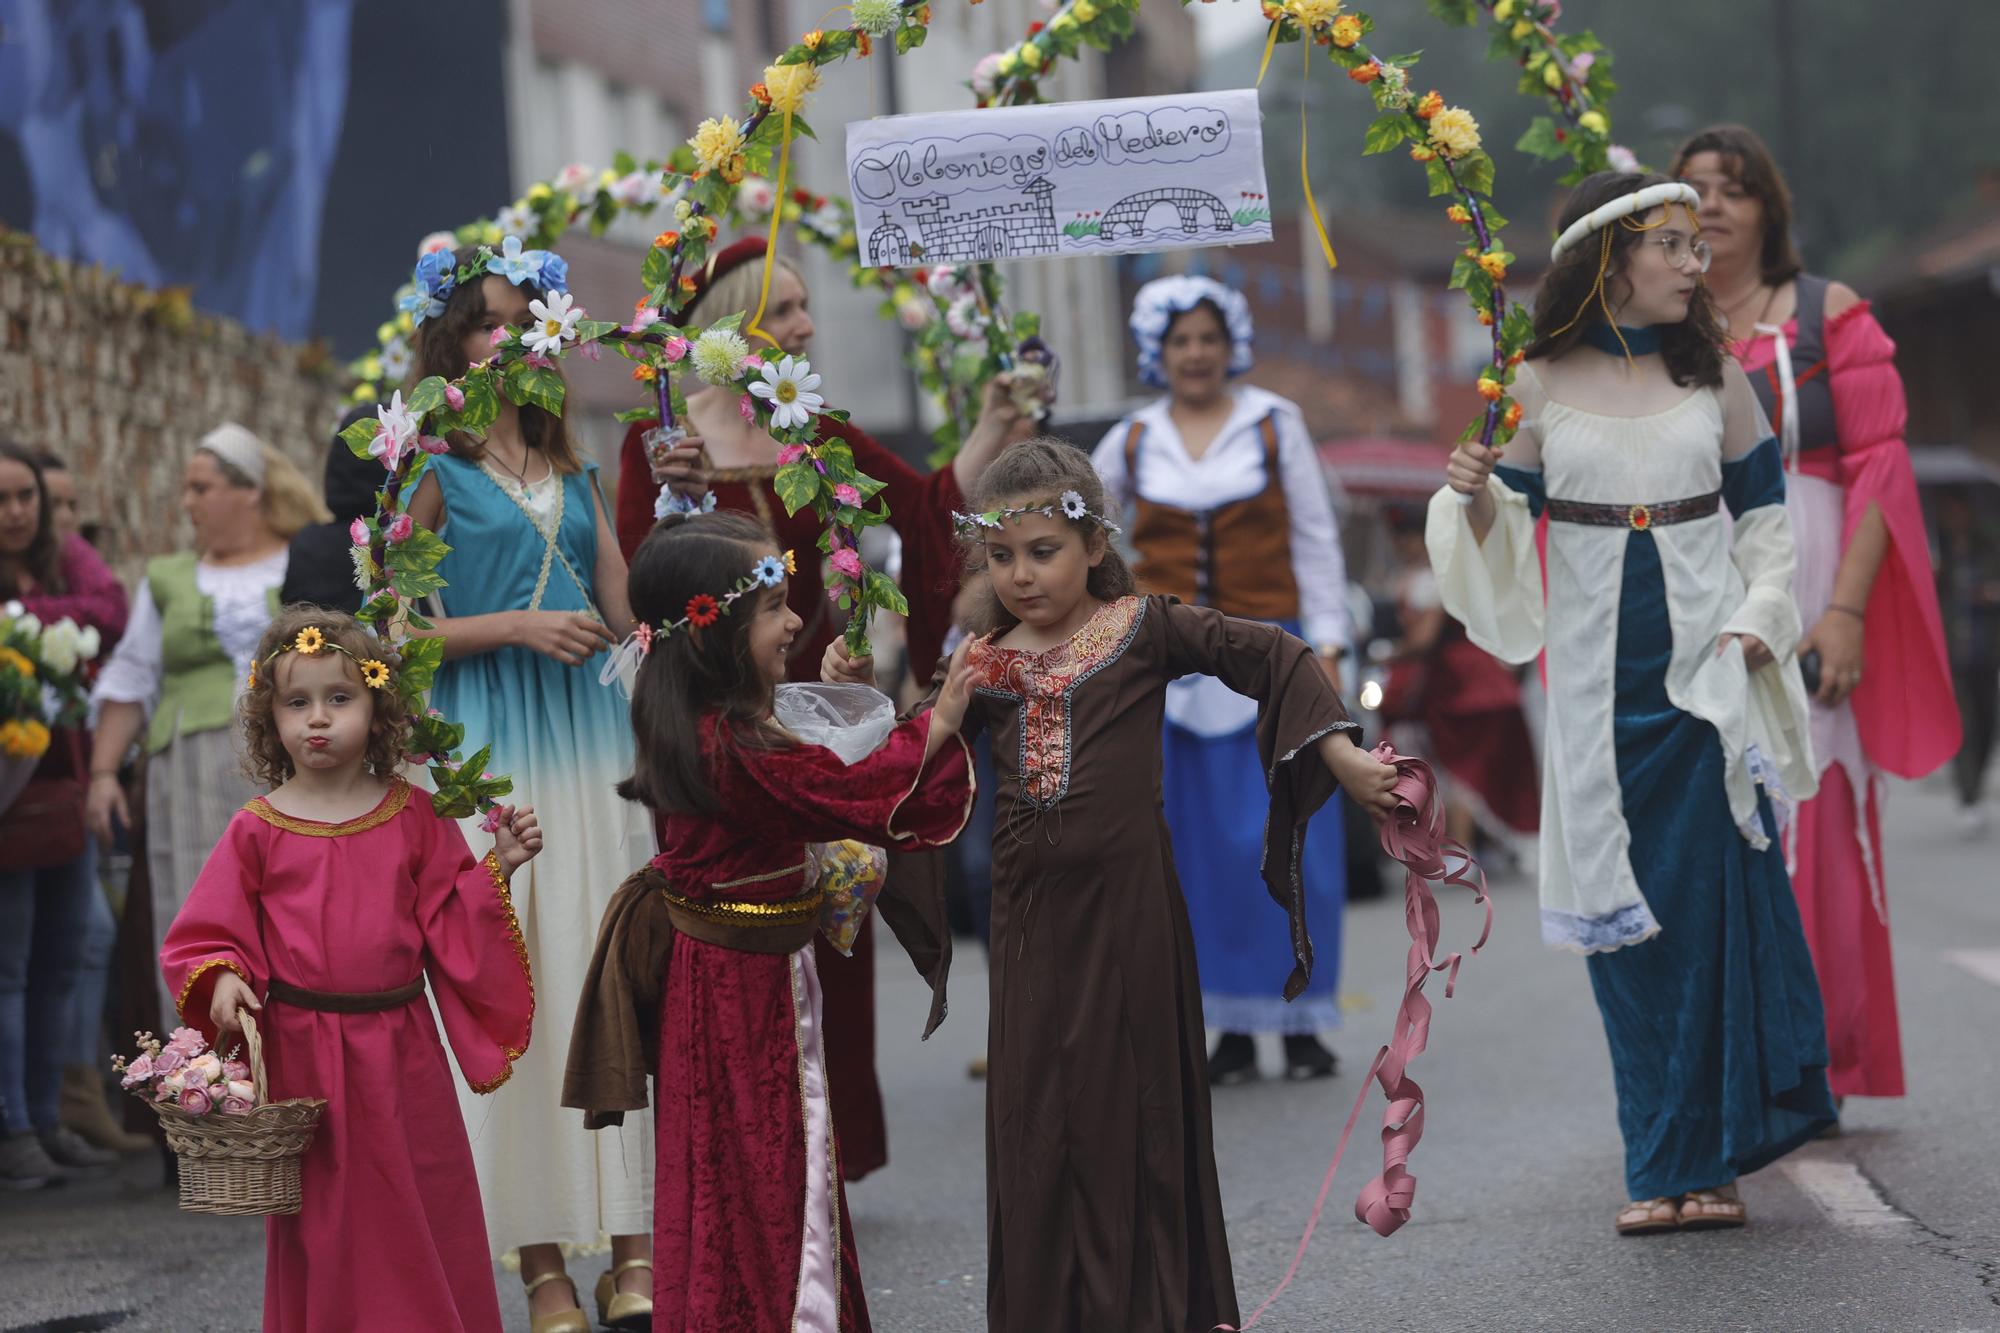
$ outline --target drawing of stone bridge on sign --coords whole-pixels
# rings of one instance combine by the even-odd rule
[[[903,227],[885,218],[870,231],[868,244],[870,265],[906,265],[913,262],[974,262],[1058,253],[1059,241],[1052,201],[1054,186],[1040,176],[1023,186],[1023,200],[967,213],[949,213],[951,200],[941,195],[902,202],[903,210],[915,219],[921,239],[914,247]]]
[[[1181,229],[1191,235],[1201,230],[1201,214],[1210,213],[1214,231],[1225,232],[1235,229],[1230,213],[1217,196],[1205,191],[1184,187],[1164,187],[1137,193],[1119,201],[1104,212],[1099,232],[1104,241],[1116,240],[1120,229],[1126,229],[1134,239],[1143,236],[1147,215],[1157,206],[1170,204],[1177,212]]]

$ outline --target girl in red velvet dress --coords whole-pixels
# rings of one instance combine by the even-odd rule
[[[800,552],[800,566],[789,580],[789,604],[802,622],[786,677],[793,682],[818,682],[822,655],[843,625],[826,598],[817,543],[822,527],[809,509],[788,516],[773,487],[778,446],[766,432],[741,420],[733,395],[707,388],[688,376],[687,438],[672,463],[655,472],[641,439],[657,422],[640,421],[629,427],[621,449],[616,511],[617,534],[628,561],[652,527],[656,495],[664,481],[713,493],[719,510],[755,515],[783,546]],[[1011,399],[1008,376],[989,385],[979,418],[951,464],[923,475],[852,423],[817,417],[821,440],[839,439],[851,448],[861,472],[883,483],[891,526],[903,542],[900,584],[908,599],[907,656],[915,680],[928,684],[951,624],[951,605],[960,583],[961,559],[949,517],[994,458],[1033,429]],[[887,1164],[886,1130],[875,1066],[873,932],[865,921],[850,957],[821,942],[818,959],[833,1021],[828,1043],[836,1110],[844,1129],[843,1178],[852,1182]],[[762,237],[745,237],[715,252],[682,319],[702,327],[740,312],[746,321],[757,308],[766,244]],[[768,303],[759,323],[785,355],[806,356],[815,334],[808,292],[797,269],[780,255],[773,263]]]
[[[791,1329],[825,1333],[870,1328],[838,1166],[840,1126],[828,1103],[827,1044],[830,1028],[813,948],[822,897],[807,846],[852,838],[902,851],[943,845],[963,829],[972,800],[969,755],[957,734],[970,691],[961,653],[933,710],[897,726],[876,751],[847,765],[829,749],[797,742],[773,720],[774,698],[803,625],[786,604],[791,553],[780,554],[767,531],[748,516],[720,513],[667,518],[636,553],[628,585],[644,655],[631,687],[636,770],[620,791],[661,815],[661,851],[653,862],[675,928],[661,991],[657,1070],[654,1329]]]
[[[500,1088],[528,1046],[536,997],[507,881],[543,844],[536,818],[525,805],[497,824],[494,850],[475,861],[456,822],[434,813],[430,795],[401,778],[406,709],[390,678],[389,653],[348,615],[303,606],[283,614],[264,634],[241,707],[250,766],[274,788],[236,813],[166,934],[160,963],[183,1020],[213,1041],[245,1008],[259,1014],[273,1100],[324,1096],[328,1104],[301,1165],[302,1212],[267,1219],[263,1329],[289,1333],[379,1328],[498,1331],[501,1322],[474,1159],[425,983],[463,1076],[481,1094]]]

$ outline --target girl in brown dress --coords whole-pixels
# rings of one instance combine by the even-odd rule
[[[990,731],[999,781],[993,883],[988,1102],[989,1327],[999,1333],[1121,1329],[1203,1330],[1238,1317],[1213,1155],[1196,956],[1161,805],[1162,721],[1167,682],[1199,671],[1259,701],[1258,739],[1273,794],[1262,879],[1288,914],[1294,965],[1284,993],[1296,997],[1308,980],[1313,958],[1298,873],[1304,827],[1338,785],[1380,817],[1395,775],[1352,743],[1356,730],[1308,645],[1277,627],[1134,592],[1133,576],[1108,539],[1104,490],[1086,455],[1059,441],[1034,440],[1010,449],[984,475],[970,525],[980,635],[969,652],[975,689],[962,732]],[[828,675],[852,678],[838,644],[828,652]]]

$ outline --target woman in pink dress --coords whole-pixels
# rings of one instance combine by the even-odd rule
[[[280,615],[259,644],[242,710],[250,766],[274,788],[235,815],[166,935],[160,963],[183,1020],[213,1041],[246,1008],[259,1014],[272,1100],[322,1096],[328,1103],[301,1166],[302,1212],[267,1219],[263,1329],[288,1333],[361,1329],[500,1330],[501,1323],[476,1172],[425,981],[464,1077],[481,1094],[500,1088],[529,1044],[535,992],[507,881],[542,845],[536,819],[526,806],[497,822],[495,849],[476,862],[459,827],[396,772],[405,755],[406,709],[389,675],[394,658],[349,616],[305,606]]]
[[[1714,255],[1707,281],[1728,323],[1735,350],[1779,435],[1785,461],[1787,506],[1798,549],[1793,589],[1806,630],[1797,650],[1812,696],[1812,746],[1820,774],[1819,795],[1799,806],[1786,838],[1793,883],[1823,992],[1831,1050],[1830,1081],[1835,1096],[1902,1096],[1905,1088],[1893,979],[1880,824],[1886,773],[1913,780],[1938,768],[1958,749],[1961,735],[1917,490],[1904,438],[1905,400],[1891,342],[1859,295],[1844,285],[1805,273],[1791,241],[1791,196],[1776,163],[1754,132],[1740,126],[1714,126],[1695,135],[1677,152],[1671,172],[1701,193],[1700,225]]]

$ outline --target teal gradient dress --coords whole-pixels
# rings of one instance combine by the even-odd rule
[[[619,1129],[590,1132],[558,1103],[569,1029],[601,915],[618,883],[655,852],[650,820],[643,807],[618,799],[612,787],[631,770],[633,746],[626,701],[617,690],[598,684],[602,653],[574,668],[522,647],[511,645],[445,662],[435,680],[431,705],[466,727],[466,752],[492,745],[491,771],[512,775],[514,801],[535,806],[545,835],[545,849],[513,877],[513,895],[533,974],[538,1019],[534,1038],[507,1086],[489,1099],[461,1093],[495,1252],[550,1240],[589,1246],[603,1236],[649,1233],[653,1164],[650,1126],[638,1116]],[[598,550],[596,466],[535,482],[525,489],[489,466],[443,455],[431,463],[445,501],[440,536],[453,548],[440,567],[449,584],[439,598],[448,617],[518,610],[597,612],[593,580]],[[472,818],[463,823],[474,847],[491,840]]]

